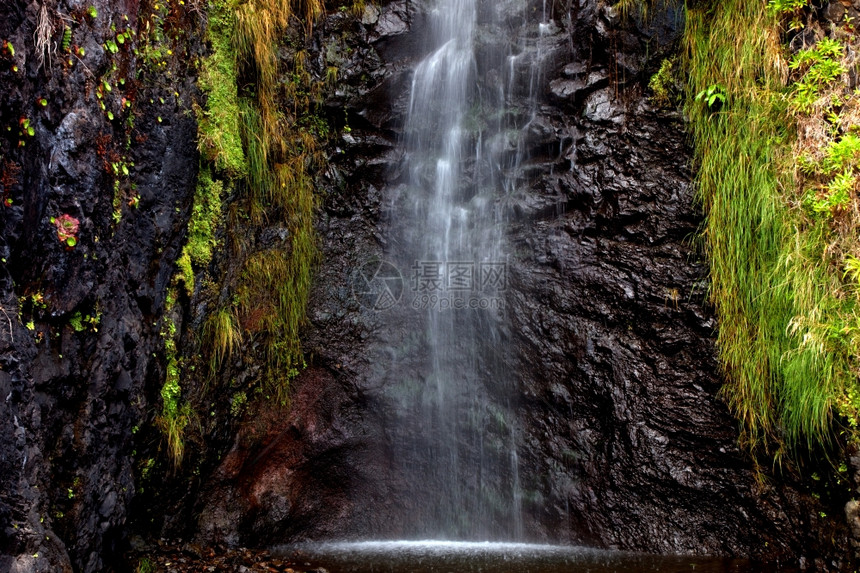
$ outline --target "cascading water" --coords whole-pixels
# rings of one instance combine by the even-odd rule
[[[482,66],[504,69],[505,54],[477,55],[478,0],[441,0],[431,14],[430,51],[414,70],[403,137],[404,169],[399,184],[392,184],[387,256],[409,277],[404,313],[396,314],[396,337],[411,329],[409,348],[396,356],[388,379],[400,401],[400,412],[391,429],[395,461],[418,498],[433,506],[417,508],[406,536],[457,539],[520,539],[524,537],[520,490],[515,378],[505,366],[505,354],[510,352],[507,340],[506,302],[508,253],[504,238],[506,201],[522,178],[520,166],[526,157],[522,141],[534,112],[537,73],[535,51],[521,51],[519,58],[511,58],[509,76],[490,88]],[[520,67],[525,69],[528,109],[507,109],[514,89],[522,91]],[[409,370],[402,363],[421,364]],[[403,341],[391,340],[393,348]]]
[[[410,479],[425,480],[433,508],[416,526],[414,535],[453,538],[516,537],[520,535],[517,503],[515,437],[510,414],[510,381],[488,350],[500,349],[505,265],[501,228],[495,217],[490,189],[484,189],[473,177],[478,143],[475,131],[467,129],[467,119],[477,101],[474,38],[476,22],[476,0],[442,0],[432,14],[432,50],[414,70],[403,144],[407,173],[404,200],[398,205],[407,212],[392,215],[410,223],[394,227],[396,259],[410,268],[410,306],[413,312],[412,325],[425,331],[420,351],[426,354],[425,371],[420,374],[420,391],[410,413],[423,435],[418,443],[403,443]],[[494,422],[497,426],[489,433],[486,427]]]

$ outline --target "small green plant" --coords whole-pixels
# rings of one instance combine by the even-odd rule
[[[848,254],[845,259],[844,264],[844,268],[843,279],[850,278],[851,281],[860,287],[860,259],[850,254]]]
[[[72,36],[72,31],[71,27],[67,26],[64,29],[63,35],[61,43],[61,47],[63,52],[69,52],[71,44]]]
[[[659,71],[651,77],[648,84],[653,93],[653,101],[660,105],[667,105],[671,104],[672,100],[673,85],[674,81],[673,77],[674,61],[672,58],[667,58],[662,61]]]
[[[237,392],[233,397],[231,401],[231,409],[230,409],[232,417],[237,417],[241,415],[244,411],[247,400],[247,395],[243,392]]]
[[[726,88],[720,84],[711,84],[705,89],[700,91],[695,98],[696,101],[704,101],[709,109],[717,108],[726,103],[727,99]]]
[[[7,54],[10,57],[14,57],[15,53],[15,51],[14,47],[12,43],[8,41],[4,41],[3,44],[3,49]]]
[[[157,569],[153,563],[150,559],[146,557],[142,557],[139,562],[136,569],[136,573],[156,573]]]
[[[92,19],[96,19],[98,15],[98,11],[96,7],[92,5],[90,5],[87,10],[87,15]]]
[[[804,194],[803,205],[813,213],[834,215],[847,207],[850,203],[851,195],[857,181],[854,175],[850,171],[846,171],[833,178],[826,186],[819,190],[810,189]]]
[[[51,221],[55,226],[58,240],[69,248],[73,248],[77,243],[77,237],[80,226],[79,220],[66,213],[56,218],[51,217]]]
[[[203,339],[210,355],[210,374],[215,374],[224,362],[228,361],[233,354],[240,348],[243,338],[241,329],[235,307],[226,307],[216,312],[208,318],[203,327]]]
[[[83,319],[81,314],[78,310],[69,320],[69,324],[75,332],[81,332],[86,329],[83,324]]]
[[[326,83],[333,86],[337,84],[338,70],[337,66],[328,66],[326,70]]]
[[[364,13],[366,8],[366,4],[365,0],[354,0],[350,8],[353,16],[357,17],[361,17]]]
[[[121,175],[127,177],[130,173],[129,168],[129,164],[124,161],[124,159],[120,161],[111,162],[111,167],[112,171],[115,176],[119,176]],[[112,114],[111,114],[109,119],[113,119]]]
[[[768,5],[768,9],[779,15],[795,13],[805,7],[809,4],[809,0],[769,0]]]
[[[790,61],[789,68],[792,72],[799,74],[800,78],[792,86],[792,105],[799,111],[803,113],[810,113],[822,95],[822,91],[847,71],[841,61],[844,54],[844,45],[837,40],[830,38],[824,38],[811,48],[798,51]]]
[[[19,121],[19,126],[20,128],[19,135],[23,136],[25,135],[31,137],[35,136],[35,129],[32,125],[30,119],[26,118],[21,118]]]
[[[38,292],[30,295],[30,303],[33,309],[44,310],[47,308],[47,304],[42,293]]]
[[[847,134],[838,141],[833,141],[829,142],[820,166],[822,172],[826,174],[831,174],[857,165],[860,155],[860,137],[853,134]]]

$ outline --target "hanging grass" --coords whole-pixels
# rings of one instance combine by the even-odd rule
[[[210,377],[217,374],[246,341],[259,348],[263,359],[260,387],[283,403],[288,399],[289,382],[304,364],[298,332],[305,318],[313,266],[318,256],[313,228],[314,188],[311,172],[324,161],[314,136],[297,121],[316,104],[309,94],[320,93],[302,67],[285,74],[293,79],[285,86],[279,82],[283,66],[278,57],[279,44],[293,21],[300,21],[306,34],[325,7],[320,0],[212,0],[208,7],[210,54],[201,61],[200,87],[207,97],[205,109],[198,110],[199,147],[203,158],[185,246],[180,257],[174,286],[182,282],[189,297],[195,294],[195,273],[206,273],[218,243],[215,238],[218,228],[228,224],[227,235],[254,236],[256,230],[266,225],[285,227],[288,232],[284,244],[262,247],[250,240],[233,237],[231,255],[241,261],[233,298],[205,320],[201,339]],[[162,392],[163,408],[156,421],[165,436],[169,455],[177,466],[184,456],[183,435],[194,414],[181,389],[182,360],[176,356],[175,332],[166,336],[167,374]],[[168,308],[176,304],[173,294]]]
[[[206,345],[210,350],[210,375],[215,375],[224,363],[232,357],[235,351],[240,348],[243,340],[242,331],[235,308],[227,307],[219,310],[208,317],[203,328],[203,335]]]
[[[722,394],[742,424],[744,442],[752,451],[767,451],[778,457],[797,448],[829,449],[842,421],[856,427],[857,413],[857,370],[857,288],[844,280],[843,263],[846,250],[856,252],[856,224],[835,221],[835,210],[822,218],[804,207],[802,187],[810,181],[797,173],[799,150],[798,123],[806,121],[797,104],[798,86],[806,77],[793,77],[780,36],[782,14],[757,1],[725,0],[712,6],[688,10],[683,50],[688,80],[686,110],[695,144],[698,192],[707,217],[704,234],[711,267],[711,294],[719,319],[718,345],[727,380]],[[696,95],[718,89],[725,97],[712,105]],[[856,188],[850,188],[852,204],[857,204]],[[837,80],[838,72],[822,84]]]

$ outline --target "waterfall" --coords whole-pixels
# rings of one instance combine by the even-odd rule
[[[416,65],[412,78],[402,140],[402,170],[391,184],[386,257],[404,276],[402,307],[387,319],[393,360],[385,375],[388,396],[396,400],[398,412],[390,426],[394,463],[414,493],[416,507],[409,508],[411,523],[404,535],[423,538],[520,540],[523,536],[516,377],[509,367],[512,349],[508,339],[509,249],[505,242],[506,210],[523,178],[521,164],[528,159],[525,138],[535,114],[535,93],[539,87],[539,40],[544,24],[534,27],[531,47],[510,43],[507,52],[477,55],[479,2],[475,0],[439,0],[429,17],[427,55]],[[488,69],[503,70],[495,83],[485,77]]]

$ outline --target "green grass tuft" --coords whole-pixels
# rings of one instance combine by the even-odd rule
[[[210,350],[210,373],[215,374],[224,362],[230,358],[235,351],[239,349],[242,342],[242,331],[234,308],[223,308],[210,315],[203,327],[203,333],[206,343]]]

